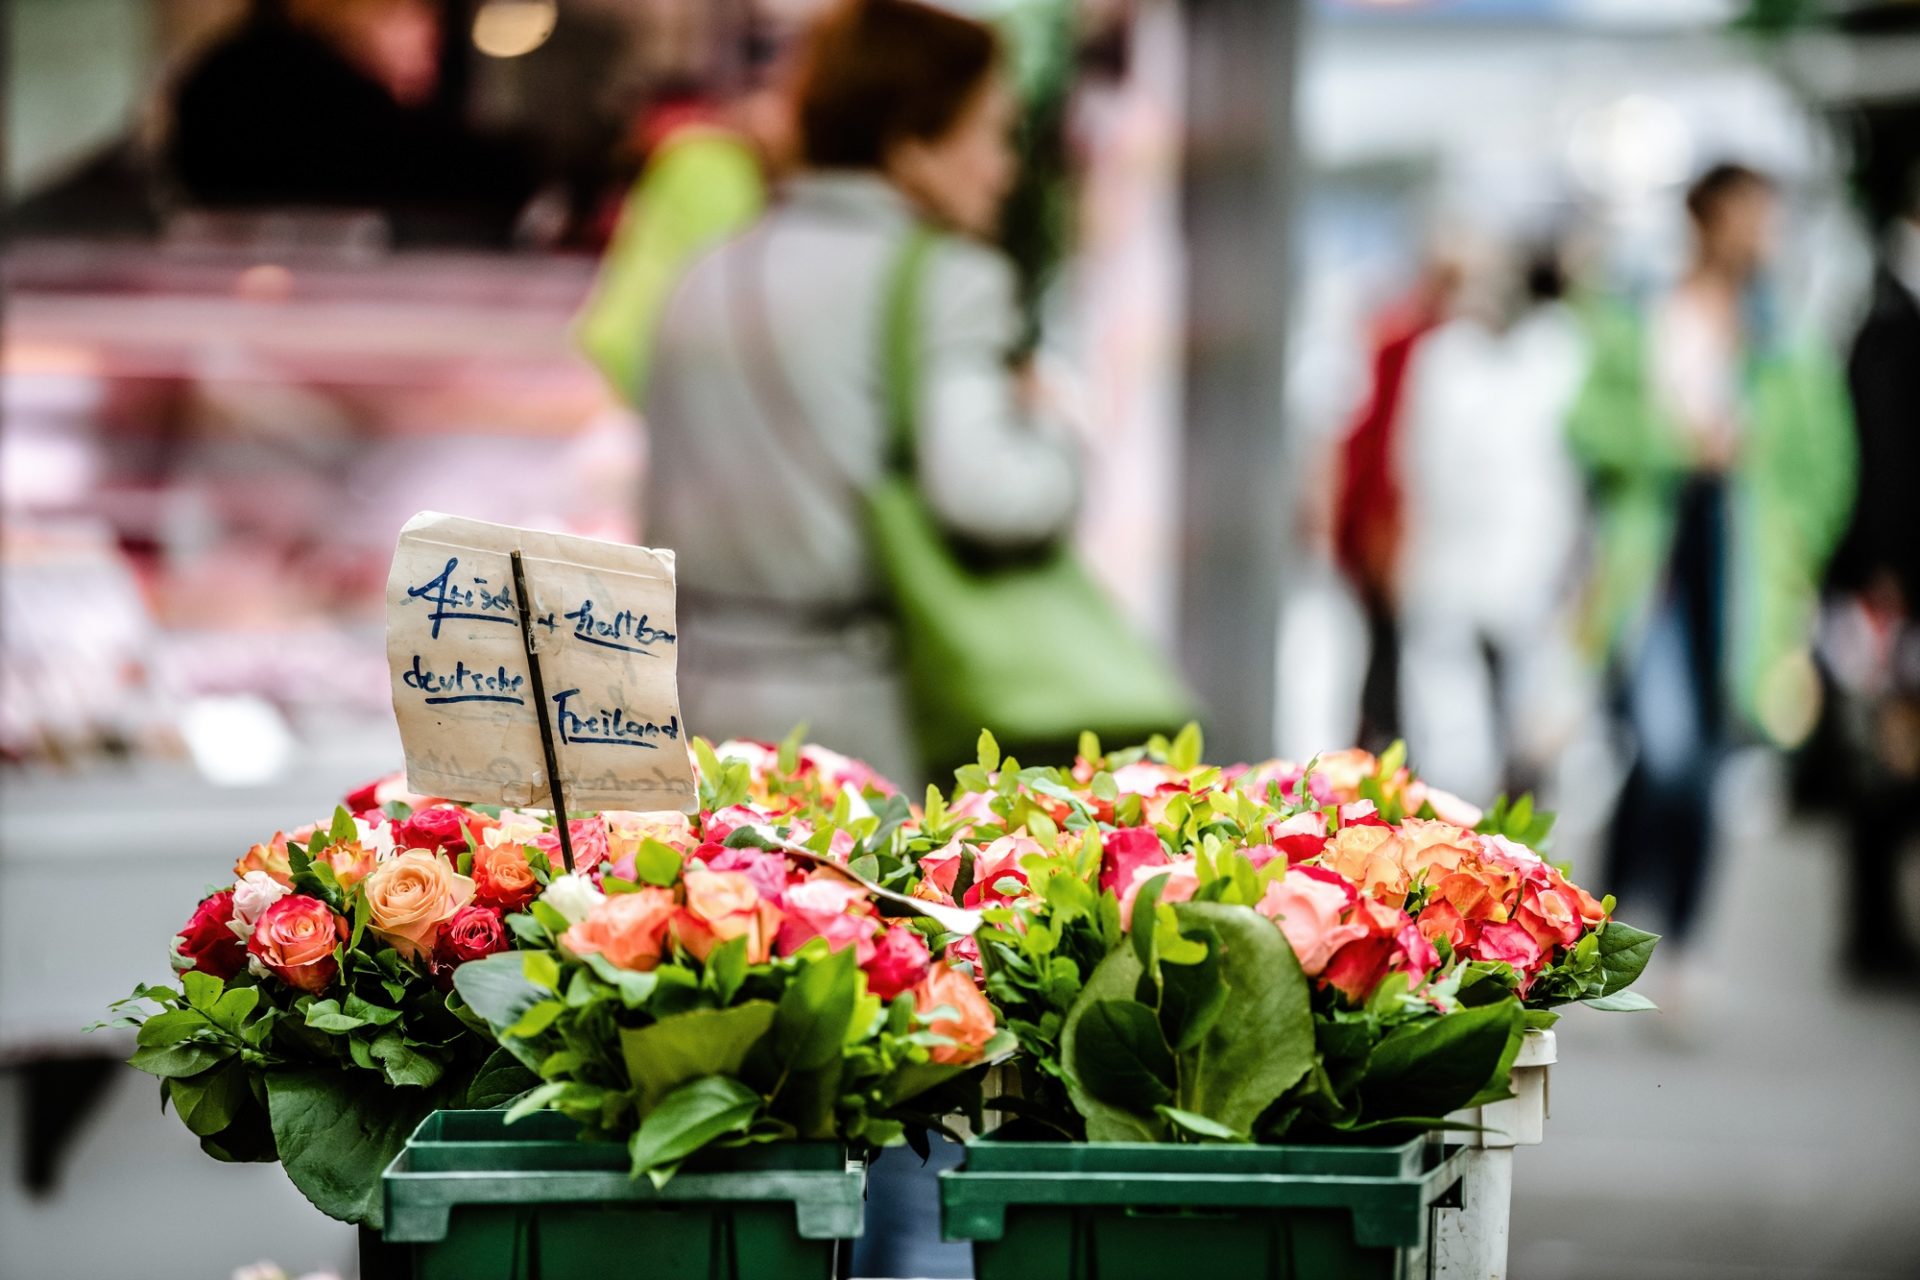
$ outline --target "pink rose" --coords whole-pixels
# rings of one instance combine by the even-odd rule
[[[1512,920],[1527,931],[1544,953],[1549,953],[1556,947],[1570,946],[1578,941],[1584,928],[1578,902],[1569,890],[1544,878],[1539,883],[1527,883],[1522,890],[1520,904]]]
[[[1524,984],[1541,964],[1544,957],[1539,943],[1520,924],[1508,922],[1484,926],[1474,949],[1475,957],[1482,960],[1510,964],[1521,976]]]
[[[461,828],[466,816],[460,809],[449,807],[435,807],[416,811],[409,817],[395,824],[394,837],[396,845],[403,849],[420,849],[457,853],[467,851],[469,847]]]
[[[932,957],[925,942],[917,930],[897,924],[889,928],[874,948],[872,956],[864,965],[869,990],[883,1000],[891,1000],[899,994],[916,986],[928,975]]]
[[[774,816],[761,810],[745,805],[736,805],[706,815],[702,824],[704,840],[721,844],[736,830],[743,828],[768,828],[774,825]]]
[[[922,879],[921,883],[922,897],[950,904],[954,903],[954,893],[964,847],[956,837],[940,850],[922,857],[919,863]]]
[[[1270,882],[1255,910],[1273,920],[1287,939],[1307,977],[1320,976],[1336,951],[1368,932],[1364,923],[1342,923],[1342,919],[1357,897],[1350,885],[1328,873],[1308,868],[1290,868],[1282,878]]]
[[[698,847],[692,856],[703,862],[708,870],[718,872],[737,872],[745,875],[764,900],[778,902],[787,888],[788,869],[785,858],[780,853],[750,848],[729,848],[709,842]]]
[[[1005,836],[993,841],[975,855],[973,882],[963,896],[962,905],[971,908],[1012,901],[1023,894],[1029,880],[1019,865],[1021,859],[1031,854],[1045,852],[1037,841],[1025,836]],[[1018,887],[1009,890],[1002,887],[1002,881],[1013,881]]]
[[[1105,832],[1101,834],[1102,862],[1099,884],[1103,892],[1112,891],[1117,897],[1133,881],[1135,873],[1140,867],[1167,865],[1171,859],[1159,837],[1151,828],[1138,827]]]
[[[1157,901],[1165,904],[1190,900],[1199,889],[1197,870],[1192,860],[1184,860],[1165,866],[1148,866],[1137,869],[1134,880],[1127,888],[1119,903],[1120,912],[1123,928],[1131,929],[1134,904],[1143,886],[1149,881],[1159,878],[1164,879]]]
[[[589,818],[570,820],[568,828],[574,861],[573,870],[584,875],[608,860],[610,849],[608,830],[604,821],[597,815]],[[547,852],[550,864],[557,872],[565,868],[557,829],[544,832],[534,842],[535,846]]]
[[[487,906],[469,905],[461,909],[446,923],[437,941],[430,968],[437,979],[450,984],[453,969],[466,962],[508,950],[510,941],[501,912]]]
[[[873,937],[882,929],[882,921],[864,912],[867,897],[861,888],[828,873],[786,888],[782,902],[785,914],[778,927],[777,946],[781,955],[792,955],[816,936],[827,938],[831,950],[837,951],[848,945],[856,945],[858,962],[864,965],[874,952]]]
[[[347,935],[347,923],[323,903],[306,895],[294,894],[279,899],[262,913],[246,946],[251,956],[277,978],[302,991],[319,992],[331,984],[339,969],[333,950]]]
[[[231,926],[234,913],[234,891],[225,889],[202,900],[179,935],[173,939],[174,968],[182,971],[195,970],[209,974],[224,981],[236,975],[245,966],[245,947]]]

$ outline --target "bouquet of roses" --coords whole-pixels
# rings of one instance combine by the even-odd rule
[[[396,775],[349,795],[330,821],[276,835],[239,858],[232,882],[205,895],[171,948],[179,985],[140,985],[112,1024],[138,1028],[133,1065],[162,1079],[162,1094],[209,1154],[224,1160],[277,1160],[317,1208],[344,1221],[380,1225],[379,1174],[421,1118],[436,1108],[497,1106],[540,1082],[513,1054],[498,1051],[493,1027],[455,991],[458,972],[492,955],[553,940],[529,909],[540,897],[565,904],[641,882],[711,834],[747,823],[785,822],[783,830],[828,855],[861,841],[884,850],[908,814],[893,788],[862,765],[794,740],[780,745],[695,743],[703,814],[611,812],[569,817],[576,874],[564,875],[554,815],[459,804],[409,793]],[[901,877],[904,858],[890,856],[889,873]]]
[[[917,893],[986,909],[987,927],[955,950],[975,947],[988,994],[1020,1041],[1021,1095],[991,1104],[1057,1136],[1141,1140],[1295,1141],[1439,1126],[1450,1111],[1505,1095],[1507,1070],[1526,1027],[1550,1024],[1553,1006],[1579,999],[1603,1008],[1647,1007],[1625,988],[1647,963],[1655,938],[1611,919],[1611,901],[1595,901],[1520,841],[1542,838],[1548,825],[1525,800],[1485,814],[1418,781],[1397,757],[1345,752],[1300,767],[1280,761],[1222,769],[1202,764],[1197,730],[1107,755],[1089,738],[1072,769],[1020,768],[983,736],[980,761],[959,771],[953,797],[933,796],[911,847],[924,872]]]
[[[932,956],[923,920],[885,917],[852,866],[878,866],[900,828],[871,814],[825,828],[753,804],[709,809],[682,840],[646,842],[636,863],[638,880],[606,875],[597,889],[576,877],[557,878],[524,914],[509,919],[524,949],[463,967],[454,977],[457,991],[492,1024],[501,1044],[543,1080],[509,1112],[509,1119],[541,1109],[556,1109],[581,1124],[584,1137],[626,1142],[634,1171],[663,1183],[686,1158],[706,1148],[791,1139],[833,1140],[869,1149],[905,1139],[908,1125],[932,1125],[958,1098],[928,1101],[969,1067],[1011,1043],[969,975]]]

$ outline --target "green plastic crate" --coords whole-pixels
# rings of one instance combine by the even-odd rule
[[[984,1139],[969,1142],[966,1165],[940,1175],[944,1238],[973,1242],[977,1279],[1165,1280],[1203,1267],[1207,1275],[1249,1280],[1422,1280],[1429,1275],[1430,1220],[1435,1209],[1453,1202],[1461,1176],[1460,1148],[1432,1146],[1424,1137],[1395,1146],[1353,1147],[1024,1143]]]
[[[688,1161],[663,1189],[631,1176],[625,1146],[579,1141],[575,1124],[556,1114],[539,1113],[507,1126],[501,1111],[440,1111],[425,1119],[383,1175],[387,1247],[405,1246],[411,1280],[778,1280],[833,1280],[839,1243],[860,1234],[865,1170],[834,1143],[786,1143],[702,1154]]]

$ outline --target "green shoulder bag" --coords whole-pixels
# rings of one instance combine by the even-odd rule
[[[870,527],[876,558],[897,612],[917,738],[929,768],[940,769],[973,759],[980,729],[989,728],[1004,748],[1036,763],[1071,754],[1081,730],[1092,730],[1108,743],[1129,743],[1178,728],[1194,716],[1194,700],[1167,660],[1120,612],[1063,540],[1036,557],[983,565],[963,553],[929,510],[914,477],[914,439],[920,378],[922,285],[937,234],[923,227],[910,234],[888,282],[881,325],[883,386],[890,437],[889,467],[869,496]]]

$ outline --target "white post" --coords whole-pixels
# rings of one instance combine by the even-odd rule
[[[1455,1114],[1454,1119],[1485,1127],[1465,1134],[1468,1146],[1461,1188],[1462,1208],[1435,1211],[1435,1280],[1506,1280],[1514,1146],[1541,1144],[1550,1104],[1548,1071],[1557,1058],[1556,1039],[1552,1031],[1528,1031],[1512,1071],[1513,1098]],[[1451,1140],[1462,1135],[1454,1133],[1440,1135]]]

